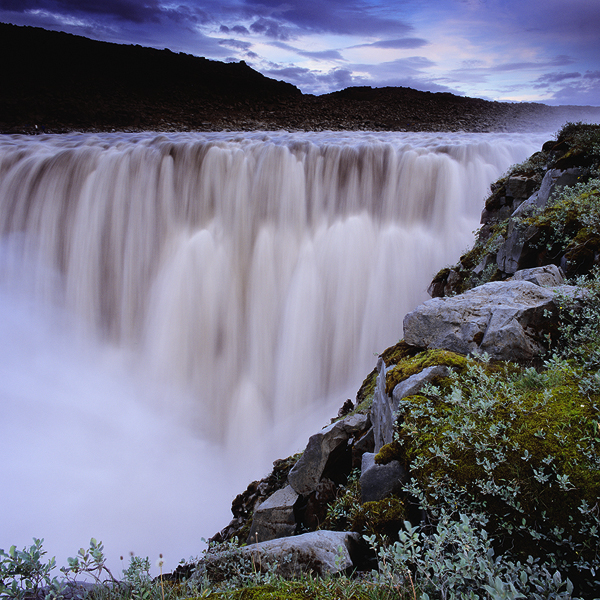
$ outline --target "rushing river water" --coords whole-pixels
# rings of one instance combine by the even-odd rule
[[[0,547],[30,544],[32,537],[42,537],[60,566],[93,536],[103,540],[113,563],[130,552],[155,558],[162,552],[168,569],[204,548],[199,538],[212,535],[230,520],[230,501],[252,479],[267,474],[271,461],[302,449],[307,439],[355,393],[379,353],[402,337],[403,315],[426,297],[426,288],[436,270],[454,261],[471,244],[490,182],[541,147],[545,136],[520,134],[284,133],[128,134],[0,137],[0,436],[2,447],[0,510]]]

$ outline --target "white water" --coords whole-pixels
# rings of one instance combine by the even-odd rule
[[[168,568],[204,548],[199,538],[212,535],[230,521],[229,503],[252,479],[268,473],[270,461],[302,449],[309,434],[324,425],[346,398],[352,398],[379,353],[402,337],[403,315],[424,299],[431,276],[470,245],[491,180],[538,149],[545,136],[485,134],[222,134],[20,136],[0,138],[0,442],[2,446],[0,510],[0,547],[28,544],[39,536],[61,565],[93,536],[103,540],[111,559],[130,552],[155,558],[163,552]]]

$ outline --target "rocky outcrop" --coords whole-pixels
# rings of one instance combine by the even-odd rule
[[[561,268],[567,278],[587,273],[600,262],[600,235],[587,222],[585,203],[569,202],[569,206],[554,201],[560,198],[565,188],[585,183],[591,178],[600,164],[600,153],[597,141],[600,137],[600,125],[570,124],[563,128],[557,140],[545,143],[541,151],[536,153],[521,165],[517,165],[510,174],[494,183],[481,216],[482,225],[474,247],[463,255],[455,266],[442,269],[434,278],[428,290],[432,298],[455,295],[487,282],[505,280],[520,271],[536,267],[554,265]]]
[[[424,303],[407,315],[404,320],[404,338],[407,343],[425,348],[441,348],[464,354],[488,354],[492,359],[523,362],[531,361],[547,348],[547,335],[553,333],[556,327],[557,306],[554,291],[527,281],[512,280],[504,282],[492,282],[472,289],[459,296],[447,298],[434,298]],[[565,295],[575,295],[578,289],[570,286],[560,286],[557,291]]]
[[[448,369],[444,366],[437,366],[427,367],[422,371],[413,375],[396,386],[391,397],[386,393],[386,374],[387,370],[384,360],[380,357],[377,365],[378,373],[371,411],[371,418],[373,423],[374,441],[374,451],[378,452],[383,446],[392,442],[395,428],[396,414],[400,400],[418,392],[425,383],[430,382],[437,377],[448,375]],[[361,467],[364,473],[364,461]]]
[[[253,557],[255,564],[268,563],[275,564],[275,573],[284,577],[306,573],[311,573],[321,576],[351,570],[354,566],[353,557],[360,543],[360,537],[357,533],[325,531],[316,531],[297,536],[265,542],[246,547],[243,551]]]
[[[323,576],[351,570],[360,562],[364,553],[359,534],[349,532],[317,531],[300,535],[261,542],[237,549],[232,549],[221,552],[208,552],[196,566],[197,573],[204,571],[209,574],[221,571],[227,577],[226,565],[250,563],[254,571],[274,573],[282,577],[291,577],[303,574]]]

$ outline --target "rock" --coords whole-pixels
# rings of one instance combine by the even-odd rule
[[[329,504],[335,500],[337,487],[330,479],[322,479],[317,485],[316,490],[308,498],[302,519],[302,525],[312,531],[316,530],[326,519]]]
[[[378,452],[384,445],[393,442],[394,428],[399,402],[404,397],[417,393],[425,383],[432,381],[435,376],[448,376],[448,368],[444,366],[433,366],[413,375],[395,387],[391,399],[386,393],[386,367],[381,357],[378,362],[378,374],[371,412],[375,440],[374,452]]]
[[[313,573],[319,576],[345,571],[353,568],[354,564],[352,556],[360,543],[360,537],[359,533],[326,531],[322,530],[291,537],[263,542],[242,548],[241,552],[252,557],[254,563],[260,570],[268,571],[268,564],[275,565],[274,573],[283,577],[288,577],[305,573]]]
[[[582,173],[580,168],[561,169],[551,169],[546,172],[544,176],[539,190],[533,194],[515,210],[512,216],[518,216],[535,207],[540,208],[545,207],[548,201],[554,193],[567,186],[575,185]]]
[[[536,186],[536,181],[534,177],[518,176],[513,176],[508,179],[506,186],[506,196],[512,198],[517,201],[527,200],[533,192]]]
[[[555,265],[549,265],[541,267],[537,267],[529,269],[524,269],[516,272],[513,277],[513,280],[517,280],[528,281],[537,285],[549,287],[562,285],[564,282],[564,275],[561,268]]]
[[[365,453],[362,458],[362,462],[360,482],[362,503],[381,500],[392,495],[401,493],[403,484],[408,480],[408,474],[398,461],[394,460],[387,464],[381,465],[375,463],[375,454],[371,453]]]
[[[507,237],[505,241],[499,249],[496,256],[497,268],[507,274],[514,274],[519,268],[523,254],[523,250],[527,243],[535,237],[538,232],[536,227],[532,226],[525,228],[517,226],[512,219],[508,224]]]
[[[334,462],[347,459],[346,477],[351,467],[351,442],[354,438],[359,436],[370,427],[370,420],[368,415],[358,413],[328,426],[320,432],[310,437],[306,448],[302,456],[290,472],[288,476],[288,481],[291,486],[298,494],[307,495],[315,491],[321,478],[328,468],[339,471],[339,469],[334,469]]]
[[[358,441],[354,443],[352,450],[352,469],[361,468],[362,456],[365,452],[373,452],[375,447],[374,430],[373,425]]]
[[[296,522],[294,512],[294,506],[299,496],[289,485],[284,488],[277,491],[255,509],[251,527],[247,542],[249,544],[260,542],[293,535],[296,530]]]
[[[434,298],[422,304],[404,318],[404,337],[407,344],[430,348],[441,348],[464,354],[473,353],[488,353],[491,358],[503,360],[528,361],[538,356],[546,346],[545,335],[554,330],[556,309],[553,291],[526,281],[513,280],[502,282],[492,282],[472,289],[458,296],[447,298]],[[572,295],[577,292],[577,288],[561,285],[558,289],[563,294]]]

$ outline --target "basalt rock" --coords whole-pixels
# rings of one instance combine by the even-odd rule
[[[227,575],[227,565],[246,559],[256,571],[273,573],[286,578],[307,574],[322,576],[353,570],[363,559],[365,551],[359,534],[350,532],[316,531],[300,535],[261,542],[233,550],[206,554],[196,568],[213,574],[221,572]]]
[[[386,393],[386,366],[381,356],[377,363],[378,374],[371,412],[374,434],[374,452],[378,452],[383,446],[392,442],[394,434],[394,427],[396,419],[396,413],[401,399],[418,392],[426,382],[430,382],[435,378],[441,376],[447,376],[449,372],[446,366],[434,366],[426,368],[410,377],[396,386],[391,397]],[[364,470],[364,461],[362,469]]]

